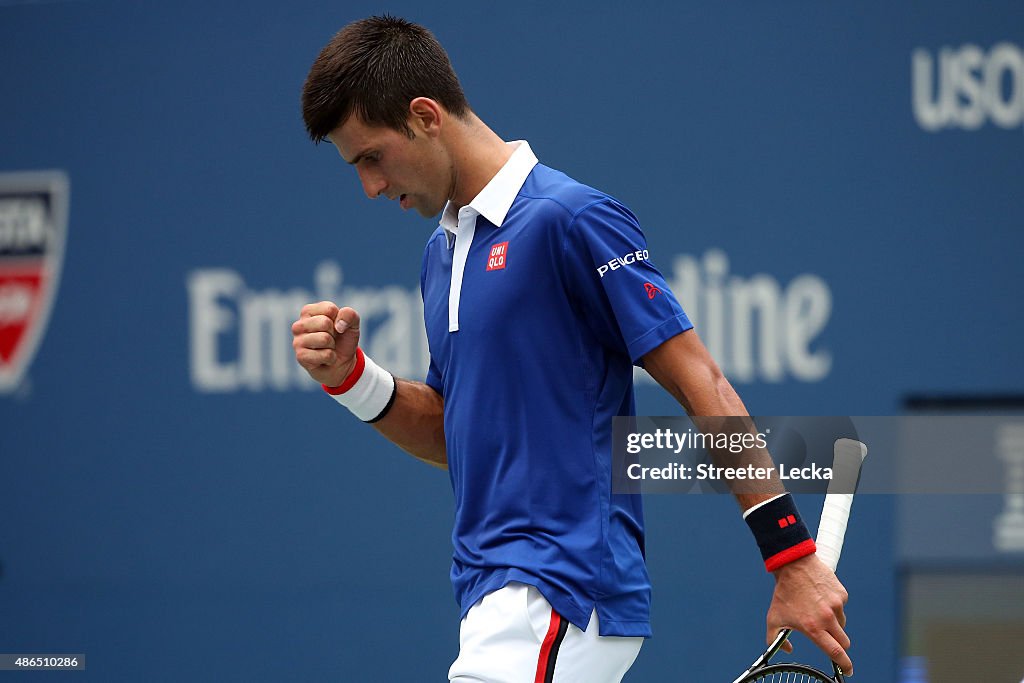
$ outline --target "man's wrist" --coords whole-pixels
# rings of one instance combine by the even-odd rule
[[[393,404],[396,397],[397,387],[394,377],[364,354],[361,348],[356,349],[356,361],[350,373],[340,385],[333,387],[323,384],[322,388],[339,403],[347,408],[359,419],[368,423],[376,422],[385,416]]]
[[[815,552],[816,547],[796,507],[791,495],[787,492],[753,507],[744,514],[744,518],[751,530],[757,542],[765,564],[766,571],[773,572],[785,565]]]
[[[795,571],[800,571],[805,564],[810,561],[817,555],[814,553],[810,553],[790,561],[782,565],[771,571],[777,581],[788,572]]]
[[[322,384],[323,389],[330,395],[335,396],[348,392],[361,377],[365,369],[365,355],[361,348],[357,347],[355,358],[353,365],[349,372],[339,385],[333,386]]]

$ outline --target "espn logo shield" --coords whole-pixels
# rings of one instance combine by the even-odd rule
[[[46,330],[63,263],[69,191],[68,179],[61,171],[48,172],[0,174],[0,393],[10,393],[18,387],[37,350]]]

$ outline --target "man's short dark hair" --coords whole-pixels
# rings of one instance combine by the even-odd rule
[[[312,140],[319,142],[355,112],[366,124],[386,126],[412,136],[412,131],[408,125],[409,103],[419,96],[435,100],[454,116],[464,117],[470,109],[446,52],[428,29],[403,19],[385,15],[360,20],[347,25],[333,37],[312,65],[303,88],[302,104],[305,126]]]

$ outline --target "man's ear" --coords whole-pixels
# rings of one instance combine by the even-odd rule
[[[439,135],[446,113],[443,107],[434,100],[426,97],[418,97],[410,101],[409,108],[409,125],[416,132],[431,137]]]

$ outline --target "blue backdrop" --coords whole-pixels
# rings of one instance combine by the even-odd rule
[[[1010,1],[976,3],[630,3],[366,3],[0,2],[0,172],[62,170],[71,188],[65,256],[52,312],[21,382],[0,397],[0,652],[86,652],[88,680],[442,680],[457,651],[457,611],[447,579],[452,502],[446,474],[412,461],[318,393],[291,358],[289,325],[302,303],[328,297],[364,310],[367,351],[399,374],[421,378],[425,369],[418,295],[419,262],[432,223],[364,198],[354,174],[329,147],[307,143],[299,114],[299,92],[310,63],[332,34],[348,21],[385,10],[425,23],[446,46],[475,111],[506,139],[527,138],[542,161],[623,199],[645,225],[653,260],[667,276],[753,414],[888,414],[907,392],[1012,392],[1024,387],[1021,357],[1024,141],[1024,5]],[[760,647],[771,585],[733,502],[722,496],[659,496],[647,500],[655,630],[627,681],[730,681]],[[841,572],[852,596],[848,611],[859,680],[895,681],[897,626],[892,498],[867,495],[858,501]],[[638,406],[647,415],[679,413],[667,394],[641,378]]]

